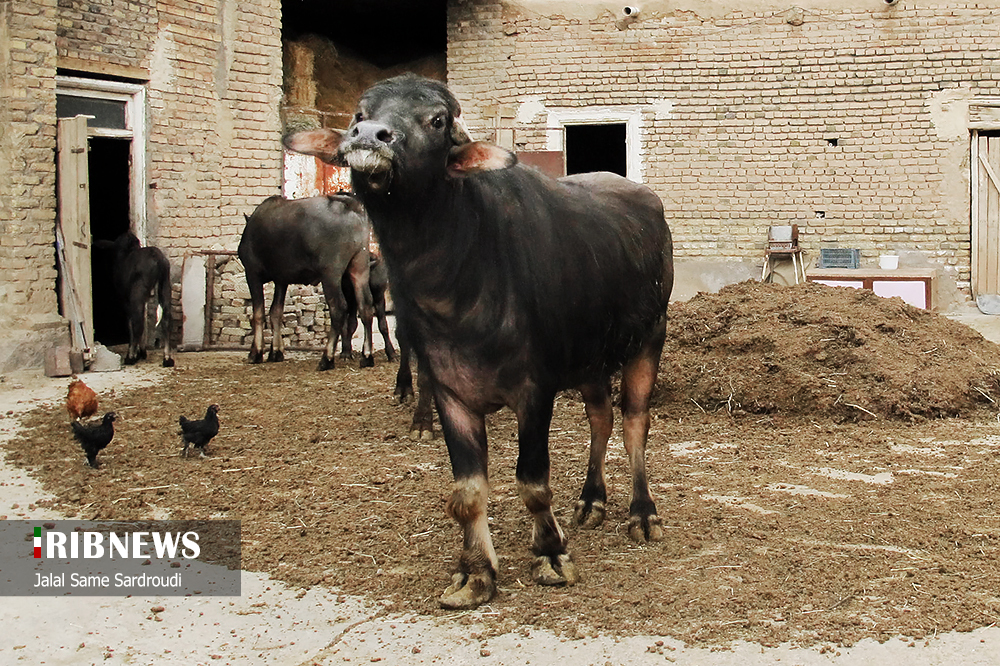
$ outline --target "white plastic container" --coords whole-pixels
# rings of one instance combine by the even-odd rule
[[[899,255],[892,255],[884,254],[879,256],[879,268],[885,270],[894,270],[898,268]]]

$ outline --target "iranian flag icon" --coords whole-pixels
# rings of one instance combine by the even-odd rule
[[[42,528],[40,527],[34,527],[34,558],[39,559],[43,556],[41,554],[42,548],[41,549],[42,540],[41,534]]]

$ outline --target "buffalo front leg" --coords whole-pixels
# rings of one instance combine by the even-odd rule
[[[271,306],[269,312],[269,321],[272,333],[271,346],[267,361],[269,362],[281,362],[284,360],[283,347],[284,342],[282,335],[283,313],[287,289],[287,284],[283,284],[276,282],[274,284],[274,293]]]
[[[487,505],[489,487],[487,473],[487,448],[484,416],[472,412],[452,395],[438,392],[438,407],[452,465],[454,480],[452,494],[446,505],[447,513],[460,525],[463,535],[463,544],[458,570],[452,577],[452,582],[439,599],[441,607],[451,609],[470,609],[487,602],[495,595],[498,563],[488,526]]]
[[[605,462],[608,442],[613,429],[613,409],[610,397],[610,386],[605,382],[580,386],[591,431],[590,453],[586,478],[578,501],[574,510],[575,521],[583,528],[595,528],[601,524],[605,518],[607,496],[605,474]]]
[[[567,550],[567,540],[552,511],[552,493],[550,485],[550,462],[548,444],[548,435],[552,414],[554,395],[533,392],[517,409],[519,450],[516,471],[518,493],[533,519],[532,550],[535,557],[532,563],[532,578],[538,583],[544,585],[572,585],[579,580],[578,572]]]
[[[660,540],[663,536],[662,523],[656,512],[656,508],[649,487],[645,461],[645,452],[650,424],[649,403],[656,378],[659,360],[665,337],[665,322],[655,336],[645,344],[640,354],[623,367],[622,387],[623,438],[632,476],[632,495],[629,511],[630,517],[627,524],[629,534],[632,539],[639,542]]]

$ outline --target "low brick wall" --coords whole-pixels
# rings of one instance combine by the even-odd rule
[[[207,344],[209,348],[249,348],[252,343],[252,304],[243,266],[238,257],[230,254],[211,254],[209,260],[209,291],[207,305],[210,314]],[[285,348],[293,350],[321,350],[326,344],[329,316],[321,285],[289,285],[286,296],[282,332]],[[265,320],[273,294],[273,282],[264,285],[265,299]],[[268,348],[272,336],[269,323],[265,321],[264,344]]]

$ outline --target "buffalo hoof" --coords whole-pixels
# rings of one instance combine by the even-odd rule
[[[389,362],[394,362],[398,356],[392,348],[386,348],[385,353]]]
[[[397,385],[394,391],[394,394],[397,398],[399,404],[407,404],[412,401],[415,396],[412,386],[403,386]]]
[[[362,355],[360,362],[360,368],[369,368],[375,366],[374,355]]]
[[[123,363],[126,365],[134,365],[138,362],[139,358],[136,356],[131,356],[127,355],[124,359]]]
[[[258,351],[258,352],[251,351],[248,357],[248,364],[259,364],[263,362],[263,353]]]
[[[434,440],[433,423],[422,423],[414,422],[411,424],[410,437],[411,441],[430,441]]]
[[[340,353],[340,358],[344,360],[353,360],[354,356],[354,355],[353,351],[345,351]]]
[[[164,358],[162,365],[164,367],[174,367],[175,365],[175,361],[171,358]]]
[[[606,511],[604,502],[598,500],[589,503],[581,499],[576,504],[574,510],[574,520],[582,529],[594,529],[602,524],[606,515]]]
[[[268,355],[267,361],[270,363],[273,362],[284,362],[284,356],[282,351],[277,351],[271,350]]]
[[[324,355],[321,359],[317,367],[317,371],[325,371],[335,368],[333,359],[329,358]]]
[[[632,540],[640,543],[646,541],[652,542],[662,540],[663,536],[662,521],[655,513],[648,515],[634,515],[630,517],[627,523],[627,527],[629,535]]]
[[[439,603],[442,608],[455,610],[472,609],[491,600],[495,594],[496,590],[495,577],[490,571],[474,574],[455,573],[452,578],[452,583],[445,591],[439,599]]]
[[[538,584],[550,586],[567,585],[573,585],[579,581],[579,574],[569,554],[565,553],[553,556],[539,556],[534,559],[531,566],[532,579]]]
[[[141,349],[138,354],[138,358],[142,360],[148,359],[147,358],[147,352],[145,349]]]

